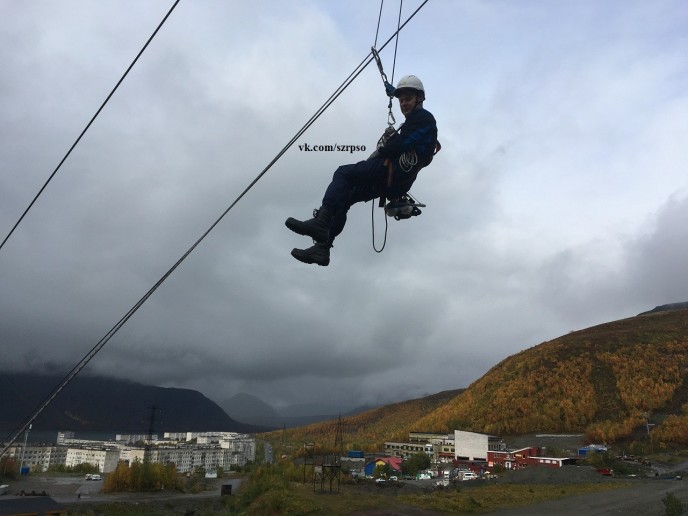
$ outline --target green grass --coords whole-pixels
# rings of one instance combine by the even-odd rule
[[[526,506],[545,501],[624,487],[628,484],[617,483],[562,485],[495,484],[458,491],[445,491],[426,494],[403,495],[399,497],[401,501],[419,508],[451,513],[477,513]]]
[[[314,491],[312,484],[291,483],[287,485],[282,484],[255,494],[253,499],[242,498],[242,494],[223,497],[171,500],[157,502],[133,503],[73,504],[69,506],[69,514],[76,516],[152,516],[175,515],[195,516],[226,515],[269,515],[288,514],[293,516],[326,514],[335,516],[370,510],[401,511],[412,507],[449,513],[482,513],[494,510],[525,506],[544,501],[628,486],[623,483],[604,483],[573,485],[535,485],[499,484],[424,493],[404,494],[405,488],[392,487],[380,488],[373,484],[341,485],[338,493]]]

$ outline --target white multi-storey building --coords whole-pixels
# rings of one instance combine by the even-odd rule
[[[154,441],[158,441],[158,435],[156,434],[146,435],[148,434],[116,434],[115,440],[118,442],[132,443]]]
[[[75,433],[70,431],[60,431],[62,432],[58,432],[56,444],[59,446],[60,445],[65,445],[67,440],[74,439],[75,437]]]
[[[408,442],[385,442],[385,456],[398,457],[406,459],[418,453],[424,453],[428,455],[433,462],[438,462],[451,461],[454,457],[454,434],[442,434],[415,432],[410,432]]]
[[[175,464],[178,472],[191,472],[197,468],[202,468],[206,471],[219,468],[229,470],[233,467],[243,466],[248,462],[255,462],[256,447],[254,439],[247,435],[231,432],[207,432],[202,434],[194,433],[187,433],[186,438],[218,443],[211,446],[202,445],[198,442],[194,445],[189,444],[173,447],[160,447],[151,449],[151,458],[152,462],[166,463],[171,462]]]
[[[506,445],[500,437],[491,435],[465,431],[455,430],[454,434],[455,448],[455,458],[459,460],[480,461],[486,461],[488,451],[498,451],[506,449]]]
[[[120,448],[120,453],[119,460],[130,464],[136,461],[143,462],[145,454],[145,450],[142,448],[136,448],[126,447],[124,448]]]
[[[65,465],[67,449],[63,447],[55,446],[29,445],[25,447],[21,445],[9,447],[8,456],[12,458],[17,462],[33,471],[41,472],[45,471],[52,465]]]
[[[32,471],[39,472],[47,471],[52,466],[61,466],[72,467],[86,463],[96,466],[101,473],[107,473],[115,470],[121,452],[117,449],[88,447],[90,448],[58,446],[34,445],[23,446],[19,445],[10,448],[8,454],[18,462]]]
[[[151,461],[158,463],[174,463],[178,472],[182,473],[193,472],[196,468],[200,468],[206,471],[215,470],[219,468],[226,470],[231,470],[233,465],[234,467],[246,465],[247,461],[255,459],[255,448],[254,448],[252,457],[248,457],[242,453],[239,453],[230,449],[214,447],[215,448],[156,448],[151,451]]]
[[[72,467],[85,463],[97,466],[98,470],[103,473],[108,473],[114,471],[120,458],[120,450],[116,448],[70,448],[67,448],[65,466]]]
[[[55,465],[71,467],[86,463],[96,466],[101,473],[108,473],[115,470],[120,460],[129,464],[144,460],[146,450],[124,444],[128,439],[116,442],[91,441],[74,439],[74,435],[67,432],[60,432],[57,439],[64,444],[56,446],[32,445],[27,446],[17,445],[10,447],[9,455],[19,463],[23,458],[23,465],[33,471],[42,472]],[[169,441],[162,442],[161,446],[153,446],[150,451],[151,462],[167,463],[171,462],[175,464],[178,471],[183,473],[190,472],[199,467],[207,471],[219,468],[229,470],[255,460],[256,447],[255,440],[248,435],[231,432],[206,432],[200,433],[184,432],[174,436],[205,441],[212,444],[201,443],[173,444]]]

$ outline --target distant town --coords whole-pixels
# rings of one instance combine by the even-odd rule
[[[164,433],[161,440],[158,435],[129,435],[117,434],[112,441],[78,439],[74,432],[57,432],[56,443],[15,443],[9,446],[6,454],[19,463],[21,475],[31,472],[43,472],[58,466],[70,468],[83,464],[89,464],[97,468],[100,473],[109,473],[114,471],[120,461],[130,464],[136,461],[147,461],[164,464],[174,463],[179,473],[190,473],[201,467],[207,474],[220,468],[226,471],[244,466],[250,462],[255,462],[256,440],[247,434],[232,432],[211,432],[194,432]]]
[[[256,461],[256,439],[247,433],[207,431],[197,432],[164,433],[161,439],[158,435],[117,434],[113,440],[94,440],[80,439],[72,432],[57,432],[56,443],[16,443],[8,447],[7,454],[19,464],[21,474],[38,473],[61,466],[72,469],[83,464],[88,464],[101,473],[112,473],[121,461],[127,464],[147,460],[153,463],[167,464],[174,463],[178,472],[183,474],[201,471],[211,478],[218,470],[227,471],[235,470]],[[606,451],[606,447],[590,446],[580,449],[572,456],[543,456],[543,449],[536,446],[509,448],[501,437],[485,434],[456,430],[446,434],[411,432],[407,442],[385,442],[384,451],[376,454],[342,450],[341,463],[355,476],[371,477],[376,467],[386,467],[395,474],[401,474],[401,466],[404,461],[419,453],[427,455],[432,466],[417,478],[447,478],[461,471],[463,479],[484,477],[494,470],[514,470],[536,465],[557,468],[576,462],[575,456],[585,456],[588,451]],[[266,444],[265,455],[260,461],[272,462],[272,448]],[[89,480],[101,480],[98,474],[90,476]]]

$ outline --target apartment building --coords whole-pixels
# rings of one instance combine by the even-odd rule
[[[127,444],[132,436],[117,436],[124,438],[119,441],[92,441],[75,439],[73,434],[62,432],[57,436],[62,446],[32,444],[11,446],[8,451],[9,456],[32,471],[39,472],[45,471],[51,466],[59,465],[71,467],[86,463],[96,466],[101,473],[108,473],[115,470],[120,460],[130,464],[138,460],[143,462],[145,450]],[[248,461],[255,461],[256,446],[255,440],[248,435],[231,432],[209,432],[197,433],[185,432],[177,435],[197,439],[201,439],[202,443],[181,443],[177,441],[159,441],[159,445],[151,448],[151,461],[163,463],[174,462],[179,472],[191,472],[198,467],[208,470],[220,467],[226,470],[246,465]]]
[[[51,464],[60,464],[64,465],[66,461],[67,449],[63,447],[56,446],[36,445],[29,445],[25,448],[21,445],[9,447],[8,456],[12,458],[19,464],[29,468],[32,471],[46,471]]]

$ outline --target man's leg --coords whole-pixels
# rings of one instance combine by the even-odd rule
[[[329,243],[315,242],[313,246],[305,249],[300,249],[296,248],[292,249],[291,254],[294,258],[304,263],[311,264],[316,264],[322,266],[328,266],[330,262],[330,248],[333,246]]]
[[[310,264],[314,263],[323,266],[329,265],[330,259],[330,250],[333,246],[334,239],[341,233],[346,223],[347,215],[347,211],[339,211],[333,215],[330,227],[328,242],[316,242],[310,248],[304,249],[294,248],[291,253],[293,257],[302,262]]]
[[[333,178],[324,195],[321,208],[314,213],[314,218],[303,222],[292,218],[287,219],[286,224],[288,228],[300,234],[311,236],[315,241],[315,245],[306,249],[293,249],[291,254],[298,260],[307,263],[315,263],[322,266],[328,266],[330,259],[330,250],[334,240],[342,231],[346,223],[348,211],[353,204],[374,199],[377,195],[377,185],[382,184],[386,173],[386,169],[383,164],[383,160],[375,159],[339,167],[335,172]],[[319,217],[324,210],[325,220]],[[323,229],[327,223],[327,234]]]
[[[330,209],[333,214],[342,212],[346,213],[353,204],[374,198],[379,186],[384,184],[387,171],[383,159],[370,159],[353,164],[341,166],[335,172],[332,180],[328,186],[323,197],[322,206]]]
[[[321,243],[329,241],[330,227],[333,215],[331,210],[323,206],[319,209],[313,211],[313,218],[303,221],[290,217],[286,220],[285,224],[289,229],[298,234],[311,237],[315,241]]]

